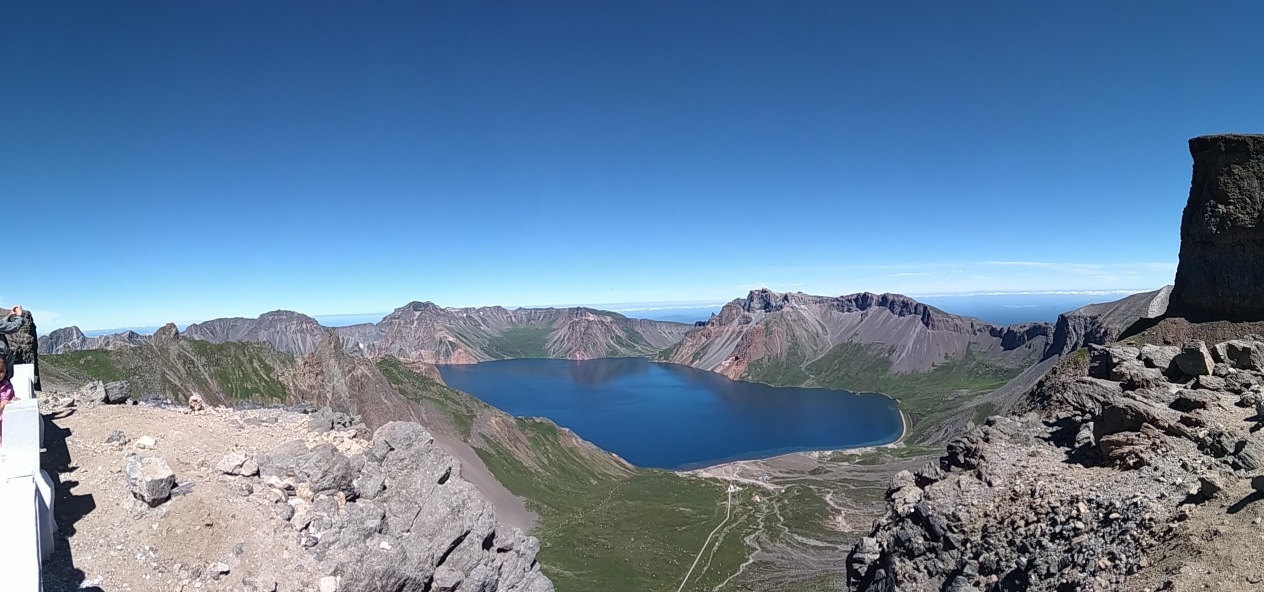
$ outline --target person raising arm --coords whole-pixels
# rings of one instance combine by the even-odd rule
[[[13,356],[7,340],[4,335],[17,332],[22,326],[24,322],[23,308],[19,305],[16,305],[8,310],[6,315],[0,319],[0,356],[3,356],[5,368],[5,375],[6,379],[12,375],[13,360]],[[5,309],[0,309],[0,313],[6,312]]]

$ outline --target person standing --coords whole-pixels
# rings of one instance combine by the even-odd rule
[[[23,309],[19,304],[8,310],[8,314],[4,318],[0,318],[0,353],[3,357],[5,365],[5,375],[6,379],[12,376],[13,370],[13,354],[5,335],[14,333],[20,330],[24,322],[23,313]],[[0,308],[0,312],[5,311]]]

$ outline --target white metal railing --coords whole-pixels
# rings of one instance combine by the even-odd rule
[[[16,399],[4,407],[0,448],[0,534],[0,571],[5,583],[4,590],[37,592],[41,589],[42,563],[52,552],[56,524],[53,518],[53,484],[47,473],[40,468],[40,454],[43,442],[43,426],[37,403],[33,396],[34,367],[30,364],[14,365],[13,385]]]

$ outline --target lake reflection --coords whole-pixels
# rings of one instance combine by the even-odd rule
[[[439,365],[444,382],[516,416],[544,416],[636,465],[677,469],[698,467],[730,460],[757,458],[801,450],[833,449],[887,443],[898,437],[901,423],[894,401],[885,396],[824,389],[782,388],[727,379],[719,374],[677,365],[653,363],[643,358],[616,358],[582,361],[543,359],[506,360],[469,365]]]

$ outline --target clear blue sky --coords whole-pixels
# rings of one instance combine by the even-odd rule
[[[987,291],[1141,289],[1170,283],[1177,257],[1179,220],[1189,184],[1188,137],[1222,131],[1264,131],[1264,84],[1259,39],[1264,3],[1252,2],[668,2],[349,3],[279,2],[6,2],[0,8],[0,200],[7,214],[9,258],[0,298],[41,312],[42,328],[70,324],[98,328],[194,320],[287,308],[319,315],[388,310],[414,299],[451,305],[725,301],[759,285],[831,295],[863,290],[919,294]]]

